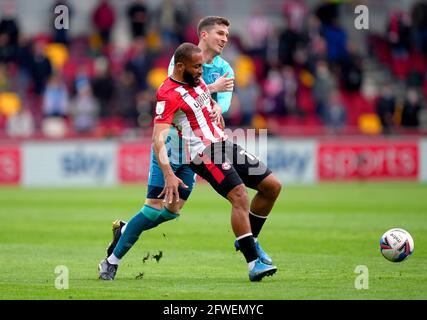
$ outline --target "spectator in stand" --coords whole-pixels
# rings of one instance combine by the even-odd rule
[[[388,22],[387,29],[387,36],[392,53],[394,57],[407,56],[409,52],[411,46],[410,41],[411,41],[410,34],[410,19],[409,15],[402,11],[394,11],[391,15]]]
[[[18,45],[19,33],[19,29],[18,24],[16,20],[16,9],[14,4],[3,3],[3,14],[2,18],[0,22],[0,34],[7,34],[8,36],[9,44],[16,50]]]
[[[423,53],[427,58],[427,3],[424,1],[419,1],[415,3],[411,11],[413,30],[413,40],[414,46],[418,53]]]
[[[83,133],[87,133],[91,132],[95,129],[98,120],[99,110],[99,104],[93,96],[90,85],[87,81],[78,81],[76,87],[77,85],[77,93],[70,106],[70,113],[72,117],[73,128],[76,132]]]
[[[341,74],[343,89],[352,92],[356,92],[360,91],[361,86],[363,78],[362,64],[362,60],[360,56],[357,51],[356,47],[349,43],[349,51],[348,49],[349,54],[346,60],[343,60],[341,64]]]
[[[348,53],[347,49],[348,41],[348,37],[346,31],[341,27],[340,22],[338,18],[332,20],[331,24],[324,24],[322,27],[322,34],[326,40],[327,48],[327,52],[328,62],[334,67],[341,67],[344,62],[348,61]]]
[[[266,59],[267,51],[267,47],[269,39],[272,34],[271,22],[267,18],[261,7],[257,7],[249,18],[248,22],[249,22],[246,28],[247,34],[247,48],[248,54],[252,56],[252,57],[256,56],[261,58],[264,60]]]
[[[306,35],[305,34],[306,41],[308,41],[307,45],[308,55],[308,59],[307,63],[309,71],[314,74],[316,71],[316,66],[318,61],[327,59],[327,48],[325,39],[321,36],[321,21],[317,16],[312,14],[308,17]]]
[[[14,62],[16,55],[16,51],[12,45],[10,43],[10,39],[9,34],[4,32],[2,34],[0,31],[0,63],[4,64],[8,64],[9,63]]]
[[[100,0],[92,15],[92,20],[102,40],[104,46],[109,44],[111,39],[111,35],[112,29],[114,25],[116,17],[115,16],[115,12],[109,0]]]
[[[130,51],[130,55],[129,59],[126,64],[125,68],[133,73],[137,83],[139,90],[143,90],[147,89],[147,75],[150,70],[153,66],[154,56],[146,49],[146,42],[144,38],[140,37],[133,41],[132,47]]]
[[[16,61],[18,45],[19,31],[15,16],[16,12],[14,5],[10,3],[3,3],[2,8],[3,14],[0,23],[0,63],[10,63]]]
[[[30,87],[33,85],[32,80],[32,62],[33,58],[32,55],[32,51],[30,39],[22,35],[21,35],[18,43],[17,52],[17,61],[16,59],[17,72],[15,78],[15,85],[16,91],[23,101],[28,101],[28,96],[30,92]],[[27,107],[30,108],[30,106]]]
[[[289,0],[284,2],[283,9],[283,14],[286,19],[288,24],[288,28],[292,30],[298,34],[302,34],[307,15],[309,14],[309,9],[306,4],[304,0]]]
[[[148,9],[145,3],[145,0],[134,0],[129,6],[127,10],[127,15],[129,19],[131,31],[133,39],[140,37],[146,37],[147,27],[149,20]]]
[[[279,69],[276,67],[270,69],[267,74],[264,84],[263,89],[264,98],[263,99],[263,105],[262,110],[260,110],[263,115],[272,116],[276,115],[279,116],[283,116],[287,113],[285,112],[284,97],[283,79]]]
[[[334,3],[331,1],[324,1],[315,9],[315,13],[321,22],[322,25],[332,25],[334,20],[338,19],[339,15],[339,8],[340,4],[338,3]]]
[[[347,117],[347,112],[343,103],[341,99],[340,93],[337,89],[331,93],[328,101],[326,106],[325,119],[325,123],[328,128],[335,130],[342,128],[346,125]]]
[[[403,106],[402,114],[401,119],[401,126],[408,128],[418,128],[419,124],[419,114],[422,108],[420,98],[416,88],[409,88],[406,93],[406,97]]]
[[[117,113],[124,119],[129,127],[138,127],[138,118],[139,114],[137,108],[136,97],[138,93],[138,86],[133,72],[125,69],[120,74],[117,80],[117,92],[115,97],[117,109]]]
[[[58,73],[53,73],[50,77],[45,90],[43,97],[43,118],[56,117],[60,117],[64,118],[68,115],[69,95],[66,86],[61,77]]]
[[[52,73],[53,69],[51,64],[45,53],[46,43],[44,40],[40,40],[34,42],[32,49],[32,55],[30,63],[30,67],[32,79],[34,83],[34,92],[36,95],[40,95],[44,92],[46,84]]]
[[[327,105],[333,92],[337,91],[337,84],[335,78],[331,72],[328,65],[326,61],[321,60],[316,63],[315,79],[313,87],[313,95],[316,105],[316,113],[325,124],[327,121]]]
[[[384,134],[389,134],[393,132],[394,124],[394,116],[396,109],[396,99],[391,84],[387,83],[381,87],[382,89],[376,103],[376,112],[381,122],[382,128]]]
[[[285,114],[290,115],[301,115],[300,111],[297,104],[297,96],[298,84],[295,73],[294,69],[290,66],[283,66],[281,72],[282,77],[283,81],[283,100],[285,108]]]
[[[184,16],[190,13],[188,12],[183,12],[180,7],[176,6],[173,0],[163,0],[155,14],[156,15],[157,27],[160,31],[163,40],[166,47],[174,46],[179,43],[180,43],[183,38],[186,25],[191,21],[184,21],[189,17]]]
[[[303,40],[302,36],[293,30],[287,27],[280,32],[278,42],[278,59],[280,64],[285,65],[294,65],[294,55],[299,43],[301,43]]]
[[[99,104],[100,112],[99,114],[101,118],[106,118],[112,116],[112,106],[113,98],[115,94],[115,82],[113,77],[111,73],[110,66],[108,60],[104,57],[98,57],[95,62],[95,74],[91,82],[91,86],[93,94]]]
[[[15,114],[8,117],[7,118],[6,128],[6,132],[9,137],[18,138],[26,138],[30,137],[34,134],[35,130],[35,125],[33,116],[31,112],[28,108],[22,107],[19,112]]]
[[[256,81],[254,73],[248,73],[244,83],[240,83],[236,86],[236,90],[235,94],[238,98],[240,103],[241,118],[240,125],[243,126],[252,126],[252,120],[256,112],[256,104],[258,100],[260,93],[260,89]]]

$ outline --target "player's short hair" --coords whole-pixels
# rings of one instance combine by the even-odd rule
[[[190,59],[191,59],[192,55],[196,53],[201,53],[201,49],[197,46],[191,43],[186,42],[186,43],[181,44],[176,50],[174,54],[174,61],[175,65],[179,62],[184,62],[184,63]]]
[[[216,25],[224,25],[228,27],[230,26],[230,21],[227,19],[223,17],[217,16],[207,16],[200,20],[200,21],[197,28],[197,31],[199,38],[202,31],[209,31]]]

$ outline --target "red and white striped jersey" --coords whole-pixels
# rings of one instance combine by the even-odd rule
[[[171,78],[167,78],[162,84],[157,91],[156,115],[154,121],[155,124],[166,123],[174,126],[184,141],[185,145],[186,154],[191,161],[199,154],[203,152],[206,147],[213,143],[221,141],[225,141],[227,137],[219,124],[212,122],[209,115],[213,107],[211,97],[206,85],[203,80],[198,87],[193,87],[185,83],[179,82]]]

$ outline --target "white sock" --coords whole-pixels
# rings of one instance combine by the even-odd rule
[[[248,269],[250,270],[254,267],[256,260],[254,260],[248,263]]]
[[[113,254],[111,254],[107,259],[107,261],[111,264],[118,265],[120,263],[120,259],[118,258]]]

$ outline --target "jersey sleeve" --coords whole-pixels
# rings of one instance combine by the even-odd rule
[[[217,103],[221,106],[222,110],[222,114],[228,111],[230,107],[232,98],[232,92],[218,92],[217,95]],[[227,64],[224,64],[222,76],[228,72],[229,73],[228,78],[234,78],[234,72],[230,65],[231,64],[225,63]]]
[[[174,116],[174,115],[179,108],[179,102],[170,97],[165,95],[166,94],[157,94],[157,101],[155,109],[155,113],[154,124],[172,124]]]

